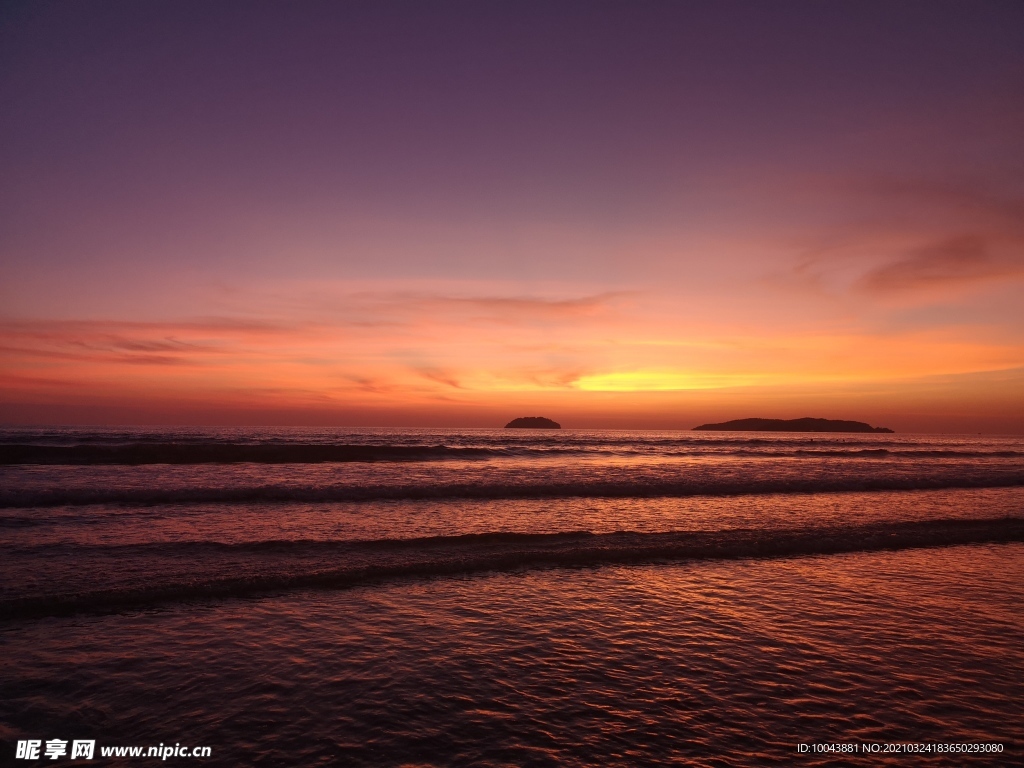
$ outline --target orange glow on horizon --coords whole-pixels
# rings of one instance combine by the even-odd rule
[[[658,305],[625,295],[549,299],[423,296],[357,296],[338,299],[356,316],[330,322],[322,317],[280,319],[210,318],[186,322],[24,321],[0,325],[0,339],[5,355],[0,399],[40,413],[49,404],[88,409],[128,402],[173,420],[176,412],[232,413],[243,409],[256,419],[260,411],[319,414],[319,418],[392,419],[396,413],[413,424],[445,413],[457,423],[483,423],[528,406],[576,416],[582,423],[656,423],[660,411],[666,424],[680,425],[679,419],[705,420],[703,414],[733,417],[792,411],[801,396],[806,405],[794,415],[808,415],[810,406],[836,417],[847,417],[851,408],[891,414],[896,404],[912,409],[954,391],[981,416],[991,419],[998,408],[1018,419],[1011,387],[993,399],[992,388],[969,383],[999,375],[1019,377],[1024,351],[1012,338],[1000,343],[970,337],[969,332],[838,330],[765,329],[739,316],[715,327],[682,324]]]

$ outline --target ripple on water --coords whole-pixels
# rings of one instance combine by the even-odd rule
[[[1,635],[7,663],[0,675],[6,695],[0,709],[8,733],[20,737],[96,738],[106,744],[190,743],[213,746],[215,765],[746,765],[796,762],[796,743],[814,741],[1001,741],[1009,751],[997,759],[893,758],[890,764],[1010,764],[1021,759],[1024,736],[1024,619],[1024,545],[1009,544],[803,558],[544,571],[396,584],[331,593],[296,593],[258,600],[220,602],[139,613],[8,624]],[[802,765],[826,764],[829,760],[807,755]]]

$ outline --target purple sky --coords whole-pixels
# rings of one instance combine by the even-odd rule
[[[586,391],[676,392],[671,406],[697,417],[790,407],[798,389],[835,403],[837,383],[896,388],[903,408],[939,377],[960,377],[945,401],[920,410],[916,428],[996,428],[981,380],[1024,370],[1024,320],[1019,305],[1024,265],[1024,2],[871,2],[214,3],[178,2],[8,3],[0,16],[0,316],[4,341],[0,420],[38,420],[57,404],[73,419],[88,419],[112,380],[137,402],[133,418],[164,418],[175,397],[214,404],[245,391],[257,420],[260,407],[337,408],[409,419],[442,400],[453,414],[529,389],[529,402],[593,414]],[[174,387],[156,392],[147,359],[131,359],[131,349],[179,344]],[[687,391],[744,389],[743,412],[696,404]],[[257,344],[207,329],[244,323],[281,329],[280,340]],[[1011,386],[998,403],[1024,429],[1024,411]],[[262,367],[277,383],[270,395],[252,378]],[[963,404],[956,424],[938,418],[952,401]],[[217,364],[186,351],[218,345]],[[635,396],[601,408],[633,414]],[[882,400],[869,398],[853,409],[870,416]],[[298,392],[304,364],[316,392]],[[839,350],[829,363],[815,363],[818,349]],[[351,327],[391,329],[354,339]],[[88,384],[76,401],[70,382]]]

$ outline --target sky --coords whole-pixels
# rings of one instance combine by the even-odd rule
[[[745,416],[853,418],[903,431],[1024,433],[1024,3],[1010,2],[677,2],[426,2],[112,2],[6,2],[0,15],[0,423],[413,426],[487,427],[524,415],[546,415],[571,428],[675,429]]]

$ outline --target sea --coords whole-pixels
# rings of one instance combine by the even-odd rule
[[[1024,438],[1018,436],[651,431],[50,427],[0,429],[0,763],[5,765],[484,766],[1024,765]]]

